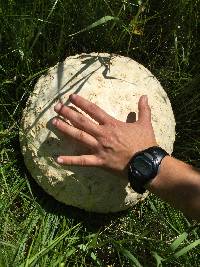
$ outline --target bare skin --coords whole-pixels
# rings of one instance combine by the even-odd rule
[[[54,108],[57,114],[70,122],[70,124],[56,117],[52,122],[55,127],[65,134],[70,136],[88,146],[92,154],[76,156],[59,156],[56,161],[60,164],[69,165],[92,166],[97,166],[105,168],[121,175],[127,177],[127,165],[131,158],[134,154],[149,147],[157,145],[151,121],[151,111],[148,102],[147,96],[142,96],[139,101],[138,106],[138,120],[131,123],[122,122],[112,117],[96,105],[77,95],[70,95],[70,102],[94,119],[96,123],[79,112],[64,105],[59,102]],[[151,182],[147,187],[152,192],[193,218],[200,220],[200,173],[191,166],[175,159],[167,155],[162,161],[158,175]]]
[[[160,169],[157,176],[155,177],[147,187],[149,191],[150,191],[169,203],[176,208],[181,210],[185,215],[193,219],[200,221],[200,172],[192,166],[174,158],[169,156],[166,156],[161,163]]]

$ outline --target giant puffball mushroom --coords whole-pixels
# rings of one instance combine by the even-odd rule
[[[100,168],[92,167],[68,166],[62,166],[56,163],[55,158],[59,155],[80,155],[88,152],[88,148],[69,137],[64,135],[53,127],[52,120],[56,115],[54,107],[58,100],[67,105],[71,105],[68,99],[69,95],[73,93],[78,94],[98,105],[109,114],[119,120],[126,121],[127,117],[130,112],[135,112],[137,119],[138,107],[138,101],[141,95],[147,95],[152,113],[152,123],[155,133],[157,143],[170,154],[173,152],[173,145],[175,138],[175,121],[171,105],[166,93],[158,81],[148,69],[130,58],[121,56],[104,53],[92,53],[90,54],[83,54],[69,57],[62,63],[60,63],[49,69],[48,74],[41,76],[36,84],[33,92],[29,98],[23,116],[21,124],[20,137],[21,148],[27,168],[32,176],[42,188],[56,199],[68,205],[71,205],[89,211],[103,213],[122,211],[136,204],[139,200],[144,199],[147,194],[140,195],[134,192],[129,186],[128,179],[120,177]]]

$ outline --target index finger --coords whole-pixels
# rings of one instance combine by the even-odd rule
[[[71,102],[72,103],[86,113],[92,118],[100,124],[104,124],[111,120],[115,119],[114,118],[108,114],[102,109],[95,104],[78,95],[74,94],[73,94],[69,96],[69,98]]]

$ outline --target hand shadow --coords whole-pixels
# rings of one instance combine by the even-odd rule
[[[136,113],[134,112],[130,112],[127,116],[126,122],[128,123],[132,123],[136,122]]]

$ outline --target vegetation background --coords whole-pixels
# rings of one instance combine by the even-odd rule
[[[0,165],[0,267],[33,266],[143,266],[200,266],[199,248],[200,242],[200,231],[199,224],[186,218],[179,212],[170,207],[151,194],[146,201],[123,213],[112,215],[95,215],[58,203],[39,188],[30,177],[24,165],[19,145],[18,132],[21,115],[27,99],[37,80],[47,69],[68,56],[84,52],[111,52],[131,57],[148,68],[158,78],[168,94],[173,107],[177,123],[177,133],[173,156],[200,167],[200,34],[200,0],[194,0],[96,0],[0,0]],[[71,35],[85,28],[84,32]]]

